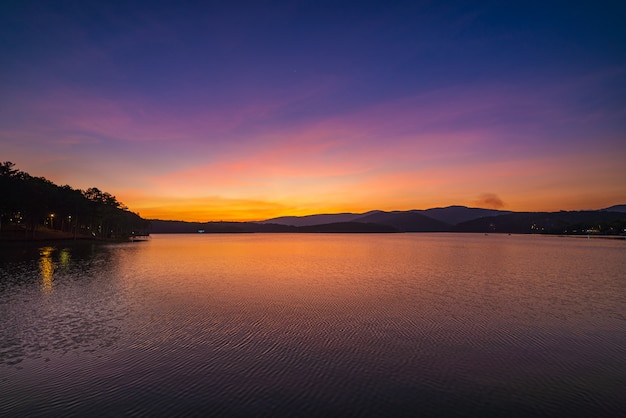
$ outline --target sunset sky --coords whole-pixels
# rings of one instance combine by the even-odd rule
[[[110,193],[145,218],[190,220],[258,220],[285,215],[419,209],[457,204],[522,211],[597,209],[626,202],[626,3],[620,2],[327,1],[51,1],[3,0],[0,5],[0,161],[12,161],[22,171],[77,188],[97,187]]]

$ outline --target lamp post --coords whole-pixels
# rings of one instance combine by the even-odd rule
[[[54,216],[55,216],[54,214],[50,214],[50,221],[51,229],[54,229],[53,220],[54,222]]]

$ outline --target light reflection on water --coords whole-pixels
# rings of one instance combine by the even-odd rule
[[[0,314],[5,318],[0,337],[0,415],[26,415],[51,413],[184,414],[201,410],[218,415],[416,415],[580,415],[609,416],[625,407],[620,394],[626,382],[625,290],[626,246],[623,242],[528,236],[429,234],[368,235],[281,234],[155,236],[150,242],[86,247],[43,247],[34,252],[4,253],[0,262]]]
[[[39,261],[40,274],[42,279],[41,289],[43,294],[48,294],[52,292],[53,288],[53,283],[54,265],[52,260],[51,255],[54,249],[53,247],[45,247],[40,249],[40,253],[41,257]]]

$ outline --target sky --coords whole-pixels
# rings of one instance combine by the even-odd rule
[[[0,161],[11,161],[22,171],[80,189],[96,187],[111,194],[145,218],[195,221],[258,220],[287,215],[420,209],[456,205],[523,211],[594,210],[626,202],[626,2],[388,1],[63,1],[3,0],[0,7]]]

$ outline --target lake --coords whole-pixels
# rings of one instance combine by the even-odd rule
[[[403,234],[233,234],[155,235],[147,242],[104,244],[3,245],[0,249],[0,416],[178,416],[608,416],[624,415],[626,408],[626,240],[538,236],[409,233]]]

